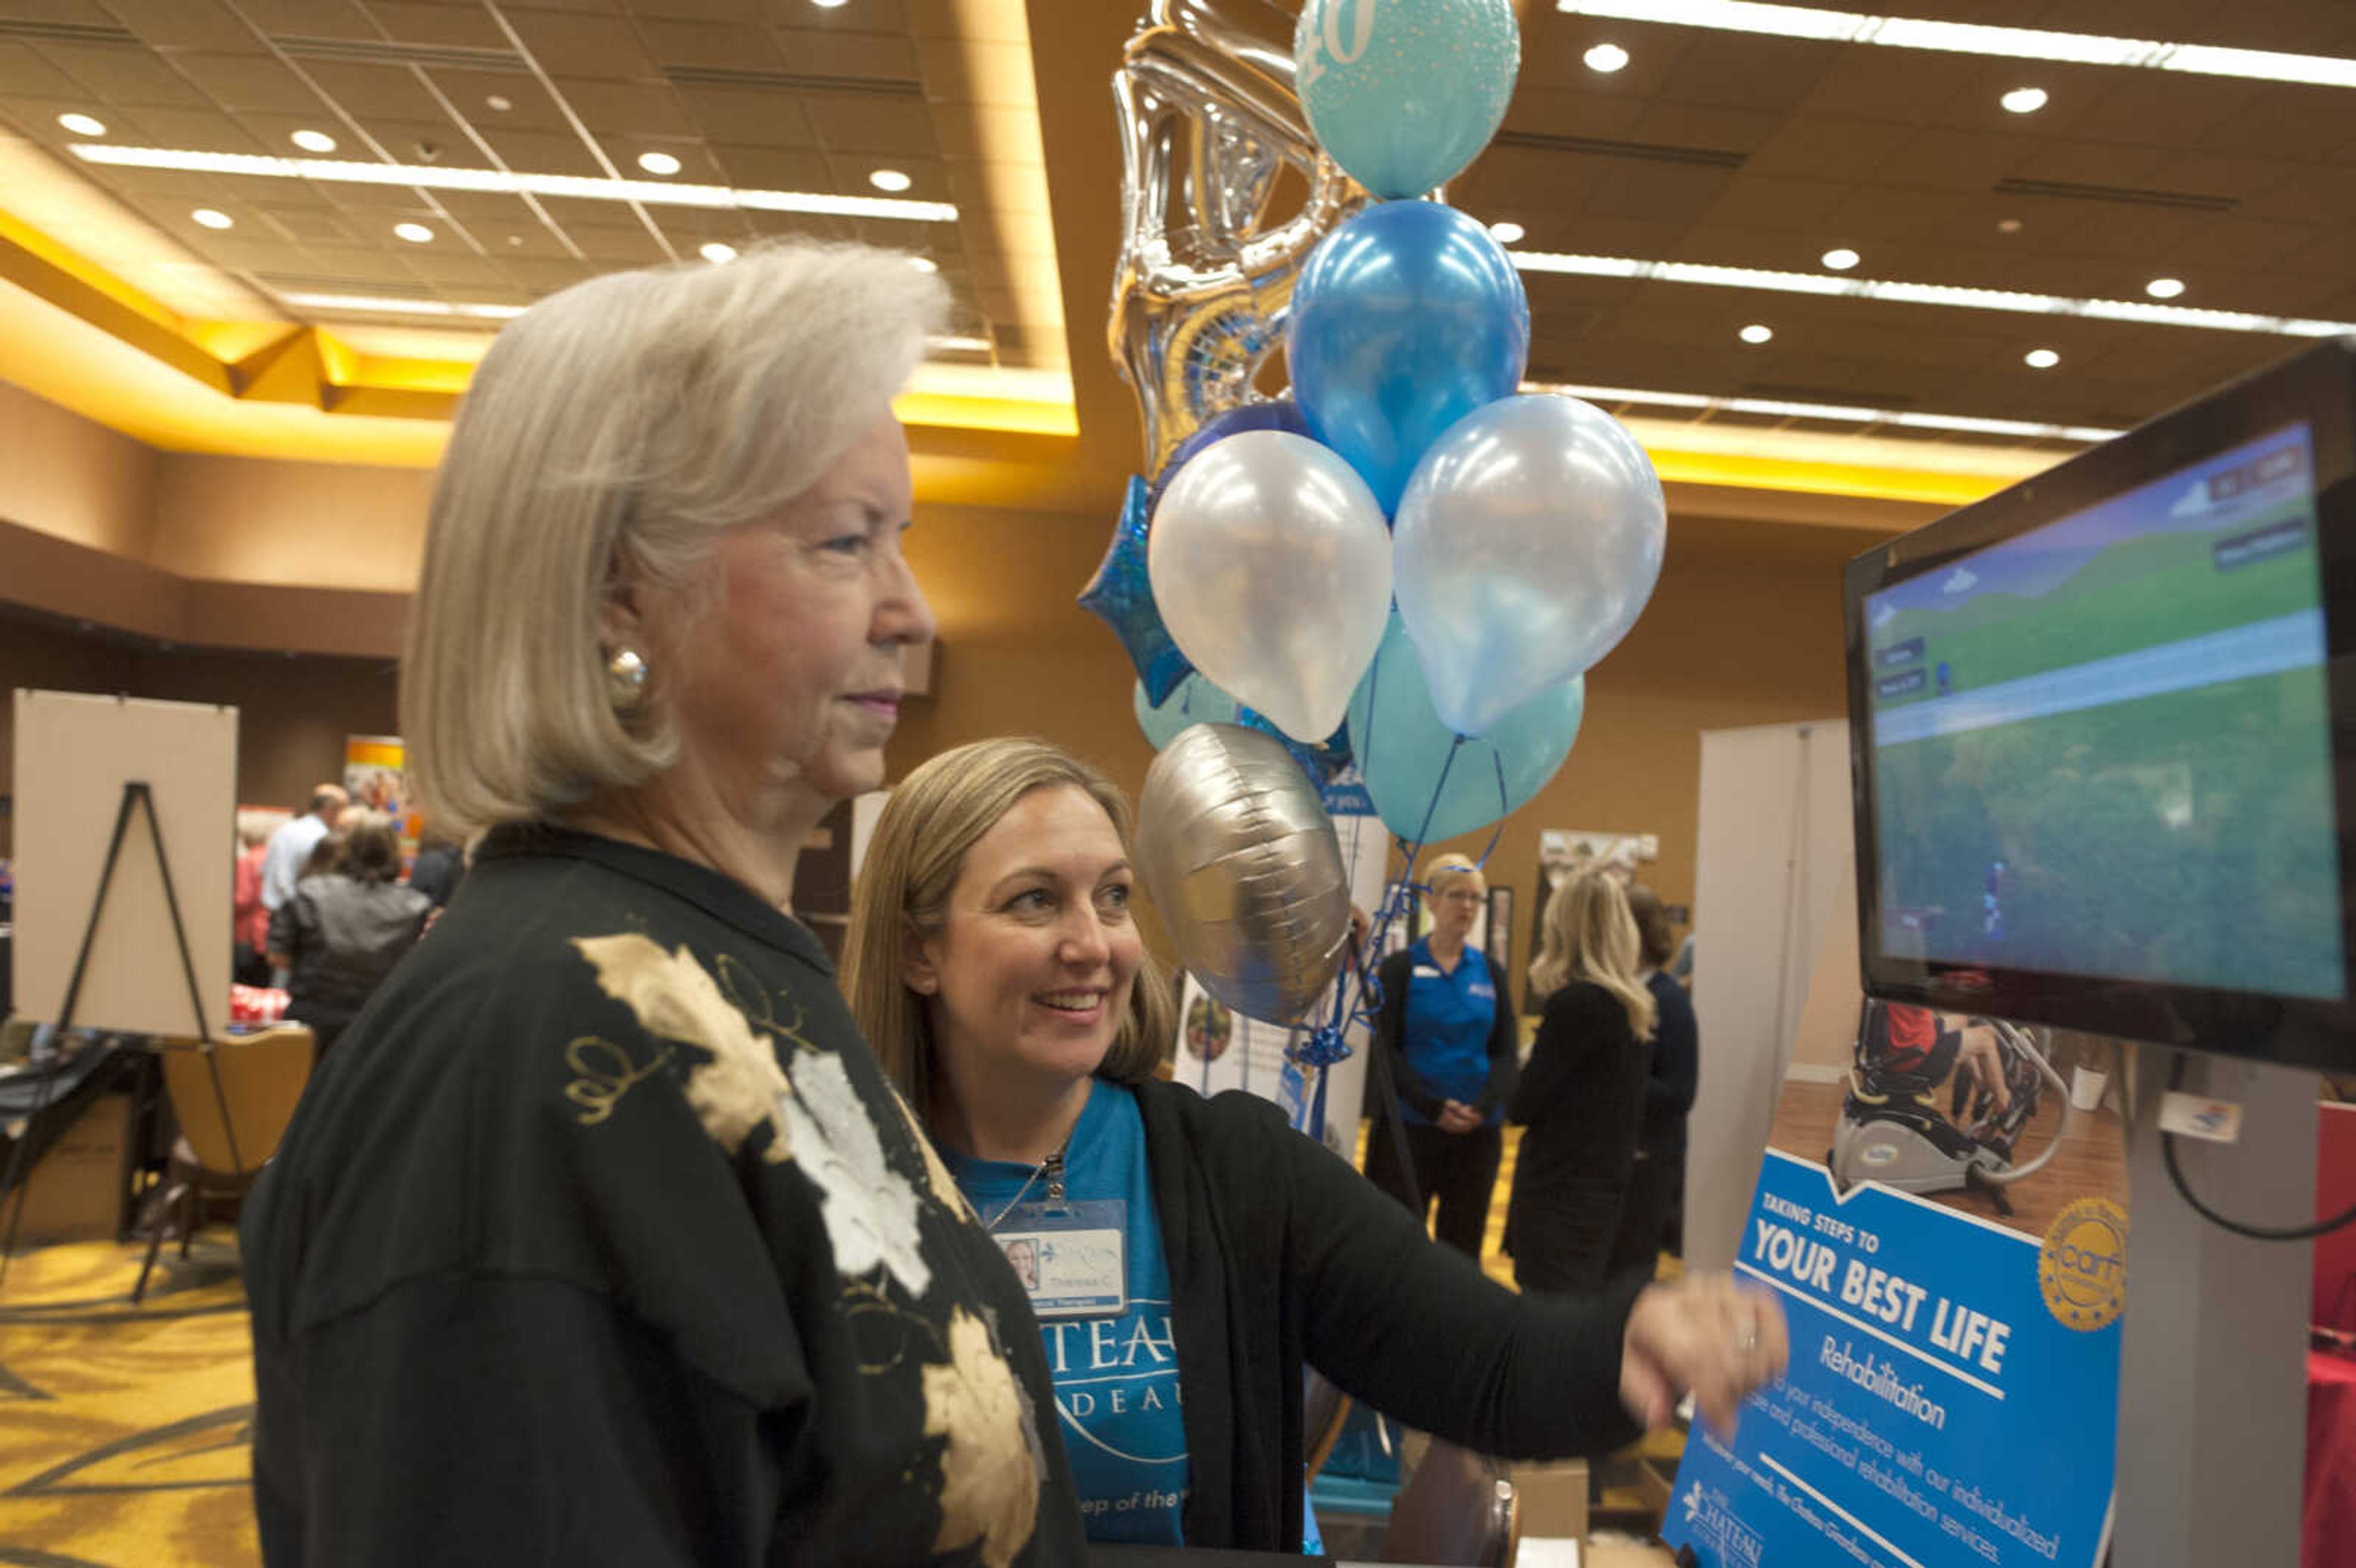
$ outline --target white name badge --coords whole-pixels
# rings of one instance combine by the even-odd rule
[[[1126,1203],[1118,1200],[1017,1204],[991,1232],[1023,1286],[1037,1317],[1118,1316],[1127,1308],[1125,1257]]]

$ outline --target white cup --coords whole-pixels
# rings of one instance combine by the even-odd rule
[[[2106,1072],[2077,1066],[2072,1068],[2070,1098],[2072,1106],[2078,1111],[2090,1112],[2098,1108],[2104,1095],[2107,1083]]]

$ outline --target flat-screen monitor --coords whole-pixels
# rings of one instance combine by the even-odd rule
[[[2356,338],[2320,344],[1849,562],[1845,588],[1863,976],[1869,992],[1885,997],[2278,1061],[2356,1071],[2350,881],[2356,866]]]

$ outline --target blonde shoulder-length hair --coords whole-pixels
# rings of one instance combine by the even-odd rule
[[[1478,864],[1462,853],[1451,852],[1437,856],[1427,864],[1424,879],[1431,898],[1436,901],[1459,883],[1468,880],[1485,888],[1485,880]]]
[[[1652,1038],[1657,1004],[1641,977],[1640,934],[1625,893],[1614,877],[1599,869],[1578,872],[1554,891],[1546,909],[1540,952],[1528,970],[1533,995],[1547,996],[1576,979],[1599,985],[1620,1002],[1638,1040]]]
[[[1095,767],[1041,740],[1016,738],[973,742],[939,754],[916,769],[891,795],[873,830],[853,893],[841,968],[842,987],[857,1020],[885,1072],[920,1116],[928,1114],[934,1062],[925,1002],[905,982],[902,965],[911,944],[937,936],[946,925],[950,895],[971,848],[1023,796],[1042,788],[1072,787],[1085,791],[1109,816],[1125,852],[1133,853],[1133,821],[1126,796]],[[1129,1011],[1096,1074],[1122,1084],[1151,1077],[1176,1022],[1168,973],[1148,949],[1134,980]]]
[[[605,275],[550,296],[504,328],[477,369],[459,411],[432,499],[423,563],[402,662],[400,705],[412,787],[440,828],[460,838],[503,822],[545,817],[608,789],[636,787],[677,761],[679,739],[667,715],[659,650],[651,656],[646,699],[625,719],[609,699],[600,611],[619,584],[694,594],[723,531],[771,514],[812,486],[887,410],[947,312],[944,286],[902,253],[853,244],[789,241],[753,248],[726,266],[698,262]]]

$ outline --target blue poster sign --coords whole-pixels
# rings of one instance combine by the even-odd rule
[[[1751,1399],[1730,1444],[1695,1424],[1662,1533],[1671,1546],[1689,1546],[1700,1568],[1797,1568],[1854,1563],[1883,1568],[2095,1568],[2108,1541],[2115,1458],[2124,1214],[2097,1198],[2066,1209],[2044,1239],[1871,1182],[1841,1195],[1825,1167],[1769,1148],[1736,1259],[1737,1273],[1778,1292],[1791,1331],[1788,1377]]]

